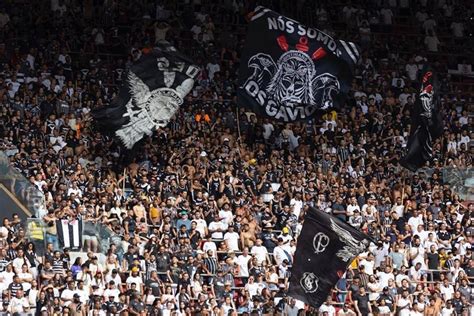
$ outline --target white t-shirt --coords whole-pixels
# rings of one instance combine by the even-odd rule
[[[328,316],[335,316],[336,311],[334,307],[331,305],[327,305],[326,303],[322,303],[324,304],[320,306],[319,311],[320,315],[321,315],[325,312],[329,313],[328,314]]]
[[[249,292],[251,298],[256,295],[258,291],[259,285],[258,283],[247,283],[247,285],[245,287]]]
[[[23,313],[30,306],[27,298],[25,297],[20,298],[14,297],[13,297],[10,302],[9,306],[8,307],[8,312],[9,310],[12,314],[15,313]]]
[[[206,67],[208,72],[208,76],[211,81],[213,80],[215,73],[220,71],[220,67],[219,64],[215,63],[208,63]]]
[[[120,289],[119,291],[116,287],[115,289],[106,289],[104,292],[104,297],[107,301],[109,297],[112,296],[114,297],[114,302],[119,302]]]
[[[264,130],[263,135],[264,139],[267,140],[269,139],[274,130],[274,128],[272,124],[271,123],[267,123],[263,125]]]
[[[400,310],[398,315],[401,316],[409,316],[410,314],[410,300],[407,298],[400,297],[400,298],[397,303],[397,306],[401,308],[405,306],[408,306]]]
[[[291,199],[290,202],[290,207],[293,207],[293,214],[298,218],[299,218],[301,211],[301,210],[303,206],[303,201],[294,199]]]
[[[25,273],[20,272],[18,275],[20,279],[29,279],[33,280],[34,279],[32,274],[30,273]],[[31,289],[31,283],[29,282],[22,282],[23,289],[25,292]]]
[[[346,212],[348,216],[352,216],[354,215],[354,211],[357,210],[360,212],[360,208],[358,204],[354,205],[349,204],[347,207]]]
[[[374,271],[375,261],[369,261],[365,259],[364,259],[360,261],[359,265],[360,265],[364,266],[365,270],[365,272],[369,275],[373,275],[374,273]]]
[[[127,285],[134,283],[137,285],[136,290],[137,288],[137,292],[141,293],[141,285],[143,282],[143,281],[142,277],[138,276],[134,277],[130,275],[127,279],[126,282]]]
[[[203,247],[203,251],[207,253],[210,250],[212,250],[214,255],[216,255],[217,247],[215,243],[211,241],[211,242],[208,241],[204,243]]]
[[[291,254],[291,250],[286,247],[284,246],[286,245],[281,245],[283,246],[278,246],[274,248],[273,252],[273,256],[275,261],[277,265],[281,265],[283,261],[283,260],[288,259],[286,260],[290,261],[290,258],[292,262]]]
[[[195,221],[196,223],[196,229],[201,235],[201,237],[205,236],[205,231],[207,227],[207,224],[205,220],[203,219],[196,219],[192,221]]]
[[[409,218],[408,223],[410,226],[414,235],[415,233],[416,235],[417,231],[418,225],[423,225],[423,220],[422,215],[418,215],[420,216],[414,217],[413,216]]]
[[[441,311],[441,316],[450,316],[454,314],[454,310],[453,306],[452,308],[443,307]]]
[[[228,242],[227,243],[229,250],[237,251],[241,250],[239,248],[239,234],[235,232],[226,232],[224,236],[224,240]]]
[[[444,294],[444,299],[445,301],[451,299],[452,299],[454,293],[454,289],[452,285],[448,285],[446,288],[443,283],[440,287],[441,294]]]
[[[266,260],[266,256],[268,253],[267,249],[263,246],[260,246],[254,245],[251,250],[251,254],[255,255],[257,259],[257,262],[260,264]]]
[[[217,229],[219,229],[222,231],[216,231],[211,234],[212,238],[217,239],[223,239],[223,231],[226,231],[228,227],[228,225],[224,222],[220,221],[218,222],[211,222],[209,226],[209,231],[211,231],[211,232]]]
[[[251,257],[250,255],[245,256],[243,255],[239,255],[237,258],[236,263],[239,265],[240,269],[240,275],[243,276],[247,277],[249,276],[248,263],[250,261]]]
[[[61,294],[61,299],[66,300],[68,300],[63,304],[67,306],[68,305],[72,302],[73,298],[73,296],[75,293],[75,291],[67,288],[66,289],[65,288]]]
[[[233,214],[231,210],[226,211],[224,210],[220,210],[219,213],[219,215],[227,225],[231,224],[233,220]]]

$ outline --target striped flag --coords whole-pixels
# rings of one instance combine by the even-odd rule
[[[83,224],[82,219],[78,219],[70,220],[66,219],[56,220],[57,234],[58,232],[58,239],[61,247],[66,248],[80,249],[82,246],[82,236]]]

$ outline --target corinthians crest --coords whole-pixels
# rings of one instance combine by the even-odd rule
[[[323,110],[333,107],[333,96],[340,92],[340,84],[337,77],[329,73],[319,73],[315,67],[314,61],[324,57],[326,53],[322,47],[311,53],[307,45],[308,41],[306,37],[301,37],[299,43],[295,46],[296,50],[289,50],[289,46],[284,35],[276,39],[279,46],[284,52],[276,62],[269,54],[260,53],[253,55],[248,62],[248,68],[253,70],[243,86],[247,93],[254,97],[261,106],[265,107],[267,114],[286,121],[292,121],[310,116],[317,110]]]
[[[300,280],[300,284],[303,289],[306,293],[313,293],[317,291],[319,287],[319,279],[314,273],[310,272],[305,272]]]

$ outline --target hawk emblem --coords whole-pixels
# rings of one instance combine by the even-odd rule
[[[183,102],[184,97],[192,90],[194,80],[189,78],[183,81],[182,84],[175,89],[171,88],[175,77],[174,73],[168,73],[165,77],[165,82],[166,86],[152,90],[133,72],[129,70],[128,75],[130,98],[126,105],[127,111],[122,117],[129,117],[129,122],[116,131],[116,136],[120,138],[125,146],[130,149],[138,141],[145,135],[152,135],[153,131],[157,128],[166,126],[179,107]]]
[[[330,219],[331,228],[337,235],[340,241],[345,244],[342,249],[338,250],[336,254],[340,259],[346,263],[350,261],[359,254],[365,250],[368,245],[368,241],[364,239],[360,242],[351,235],[351,233],[334,222],[333,219]]]

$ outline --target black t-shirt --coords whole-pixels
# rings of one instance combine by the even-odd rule
[[[446,241],[450,239],[450,233],[446,231],[442,231],[438,232],[438,238],[444,241]]]
[[[271,239],[275,236],[274,235],[271,231],[263,230],[261,234],[261,238],[263,242],[263,244],[267,249],[270,253],[274,251],[273,250],[276,246],[275,242]]]
[[[438,269],[440,261],[439,258],[439,254],[437,253],[427,253],[428,263],[428,268],[431,269]]]
[[[359,309],[363,316],[368,314],[369,307],[368,309],[369,299],[368,294],[362,295],[364,296],[357,294],[354,298],[354,300],[358,301],[358,305]]]
[[[133,299],[132,301],[131,299],[130,305],[134,311],[139,312],[141,312],[145,310],[145,304],[141,301]]]
[[[160,285],[158,281],[159,280],[156,280],[150,279],[146,281],[145,285],[151,289],[153,295],[155,296],[159,296],[161,295],[160,290]]]

